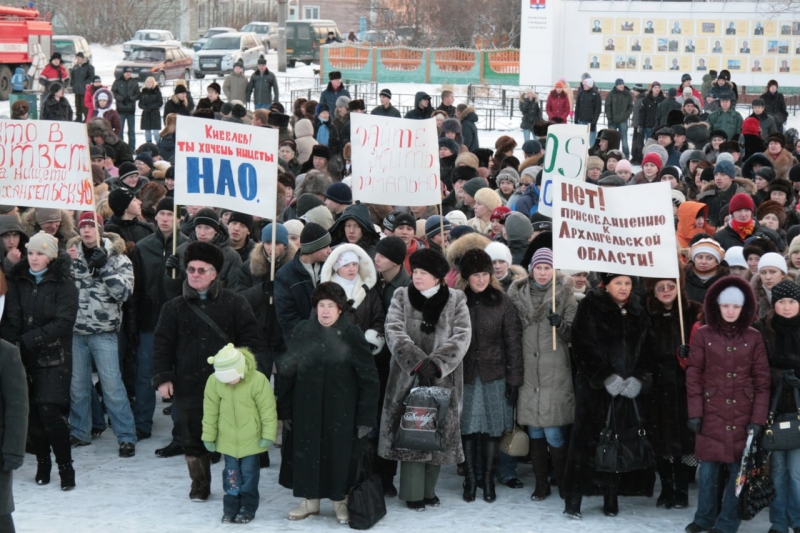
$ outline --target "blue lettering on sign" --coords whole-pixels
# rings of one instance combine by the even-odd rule
[[[235,181],[231,161],[226,159],[221,160],[218,171],[215,175],[214,162],[212,158],[187,157],[186,161],[187,175],[187,193],[215,194],[221,196],[237,197],[237,184],[238,186],[238,196],[245,200],[250,201],[255,199],[258,193],[257,172],[254,166],[249,163],[241,163],[236,170],[237,177]]]
[[[552,189],[554,184],[552,179],[548,177],[546,181],[543,182],[543,186],[542,193],[540,198],[540,202],[547,206],[552,207],[553,203],[553,198]]]

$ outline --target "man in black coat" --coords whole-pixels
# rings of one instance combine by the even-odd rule
[[[274,73],[269,71],[266,64],[266,59],[260,58],[258,61],[258,67],[249,80],[246,91],[246,103],[250,102],[251,94],[253,97],[254,109],[268,109],[274,103],[279,102],[279,87]]]
[[[275,280],[275,305],[279,323],[285,340],[287,344],[291,340],[294,329],[300,322],[309,318],[312,310],[311,299],[312,294],[319,281],[320,272],[323,264],[331,252],[331,236],[321,225],[309,222],[302,230],[300,252],[286,266],[276,273]]]
[[[112,92],[116,102],[116,108],[121,120],[122,127],[121,136],[125,134],[126,122],[128,129],[128,144],[131,150],[135,150],[136,145],[135,138],[135,123],[136,103],[140,96],[140,88],[137,80],[132,77],[133,68],[126,67],[121,77],[115,80],[112,86]]]
[[[206,360],[228,344],[249,349],[255,353],[262,349],[262,340],[259,334],[259,326],[247,301],[240,295],[224,289],[216,278],[224,262],[222,251],[211,243],[193,242],[185,250],[184,262],[187,266],[188,277],[183,286],[183,295],[164,304],[154,335],[153,372],[152,385],[165,399],[174,396],[181,442],[185,451],[187,464],[192,483],[190,498],[195,501],[205,501],[210,494],[210,456],[201,439],[204,393],[206,382],[215,369]]]
[[[415,94],[415,108],[409,111],[405,114],[404,118],[423,120],[431,117],[433,112],[431,105],[431,97],[423,91],[420,91]]]
[[[443,111],[451,118],[456,118],[456,106],[453,105],[454,99],[454,95],[452,91],[448,90],[444,90],[441,94],[441,104],[435,109]]]
[[[392,94],[388,88],[380,91],[380,99],[381,105],[372,109],[371,114],[374,115],[401,118],[400,112],[392,106],[391,102]]]
[[[594,144],[596,137],[596,125],[600,115],[602,107],[602,98],[592,78],[586,78],[582,83],[582,90],[578,92],[576,99],[574,120],[576,124],[583,124],[590,125],[590,145]]]
[[[168,299],[164,281],[166,274],[166,261],[173,249],[173,237],[177,237],[177,246],[186,243],[189,239],[181,233],[173,234],[174,207],[172,198],[164,198],[157,204],[155,218],[157,225],[155,232],[137,242],[131,257],[135,277],[134,292],[129,302],[134,321],[133,336],[137,346],[136,352],[137,370],[135,386],[136,401],[133,410],[137,434],[146,435],[151,434],[156,401],[152,391],[151,380],[153,376],[153,341],[154,333],[162,308]],[[173,441],[167,447],[156,450],[156,456],[167,457],[182,453],[182,449],[177,439],[177,429],[173,428]]]
[[[105,222],[105,231],[115,233],[124,239],[128,248],[154,233],[153,227],[149,224],[140,220],[142,203],[129,188],[122,187],[111,191],[108,198],[108,204],[114,214]]]
[[[75,98],[75,121],[81,123],[86,121],[88,117],[88,110],[84,102],[87,85],[91,83],[95,76],[95,67],[86,61],[83,52],[77,52],[73,66],[70,70],[70,81]]]
[[[13,533],[15,529],[11,514],[14,510],[12,487],[13,481],[13,472],[23,464],[27,431],[29,408],[27,382],[25,372],[18,349],[8,342],[0,340],[0,442],[2,442],[2,467],[0,471],[0,531]]]

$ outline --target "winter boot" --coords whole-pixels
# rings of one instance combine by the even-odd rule
[[[63,491],[69,491],[74,489],[76,485],[75,480],[75,472],[71,462],[66,463],[59,463],[58,468],[61,481],[61,487]]]
[[[482,434],[482,439],[481,444],[483,455],[483,482],[482,484],[484,501],[491,503],[496,500],[495,479],[496,475],[496,460],[499,442],[499,438],[494,438],[490,437],[486,434]]]
[[[689,507],[688,490],[690,471],[690,467],[684,464],[678,458],[678,462],[673,464],[674,470],[675,494],[674,493],[673,507],[677,509],[683,509]]]
[[[192,501],[198,502],[202,502],[207,500],[210,494],[211,473],[210,470],[210,458],[208,454],[200,457],[185,456],[185,457],[192,482],[189,496]]]
[[[465,478],[463,484],[463,500],[466,502],[474,502],[476,498],[477,484],[475,467],[476,459],[476,434],[462,436],[462,443],[465,459],[464,465],[465,473]]]
[[[298,506],[290,511],[288,515],[288,519],[293,521],[302,520],[312,515],[318,515],[320,510],[320,499],[304,499]]]
[[[613,486],[604,487],[604,498],[603,511],[605,516],[612,517],[617,516],[619,512],[618,503],[618,489],[614,484]]]
[[[560,498],[564,500],[563,481],[566,465],[567,455],[568,449],[566,444],[559,448],[550,447],[549,451],[553,466]]]
[[[269,455],[267,451],[266,451],[259,454],[259,458],[260,468],[266,468],[270,467],[270,460]]]
[[[167,458],[175,456],[184,454],[183,448],[177,441],[173,440],[167,446],[155,450],[156,455],[161,458]]]
[[[349,523],[349,513],[347,505],[347,497],[343,501],[334,501],[333,506],[335,514],[337,521],[341,524],[345,524]]]
[[[46,457],[37,457],[37,471],[35,476],[35,480],[37,485],[45,485],[49,484],[51,478],[51,474],[52,462],[49,455]]]
[[[565,510],[562,512],[567,515],[567,517],[575,519],[579,521],[582,517],[581,511],[582,495],[566,495],[565,500]]]
[[[535,489],[531,496],[531,500],[536,501],[541,501],[551,494],[549,482],[549,475],[547,445],[546,439],[530,439],[529,453],[532,466],[536,481]]]
[[[658,458],[656,461],[657,470],[661,481],[661,493],[657,500],[657,507],[661,508],[672,509],[675,495],[674,484],[674,468],[681,465],[676,465],[664,458]]]

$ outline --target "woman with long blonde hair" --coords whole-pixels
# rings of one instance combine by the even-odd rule
[[[154,77],[150,76],[146,80],[144,85],[141,90],[141,96],[139,100],[138,105],[142,112],[140,127],[144,132],[146,141],[151,142],[158,139],[157,134],[161,127],[161,122],[160,109],[163,105],[163,98],[159,87]]]

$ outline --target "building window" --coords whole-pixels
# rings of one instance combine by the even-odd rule
[[[198,5],[198,9],[197,16],[198,20],[197,25],[198,23],[198,29],[203,29],[207,28],[207,13],[206,6],[201,4],[202,5]]]
[[[311,6],[305,5],[307,6],[303,6],[303,19],[320,19],[320,10],[319,6]]]

